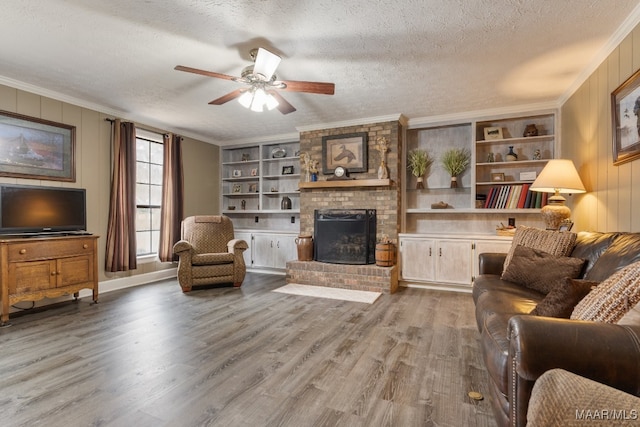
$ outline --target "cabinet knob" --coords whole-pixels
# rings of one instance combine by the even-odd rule
[[[87,244],[83,244],[83,248],[86,249],[88,248],[88,245]]]
[[[55,270],[54,272],[53,270],[51,273],[51,276],[55,276],[56,274]]]
[[[21,254],[25,254],[27,252],[26,249],[22,249],[18,252]]]

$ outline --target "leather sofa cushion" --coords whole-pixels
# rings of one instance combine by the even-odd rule
[[[476,308],[475,311],[478,330],[482,331],[484,327],[484,319],[488,316],[494,313],[508,313],[509,315],[520,314],[528,314],[545,296],[534,290],[509,282],[500,279],[500,276],[494,275],[484,275],[476,278],[473,288],[473,295]]]
[[[623,268],[640,260],[640,233],[620,233],[598,259],[585,277],[588,280],[602,282],[615,273]]]
[[[604,281],[584,298],[575,308],[570,319],[613,323],[617,322],[640,301],[640,261],[627,266]]]
[[[510,281],[540,292],[546,295],[553,289],[558,286],[562,286],[566,278],[575,278],[579,277],[584,264],[584,260],[578,258],[557,256],[538,250],[524,246],[518,245],[513,252],[512,260],[505,269],[502,275],[502,279]]]
[[[565,282],[551,290],[530,314],[540,316],[562,318],[570,318],[575,306],[599,283],[578,279],[566,278]]]
[[[620,233],[607,233],[584,231],[578,232],[575,245],[570,256],[582,259],[586,261],[583,271],[583,277],[587,275],[600,256],[604,253],[619,234]]]

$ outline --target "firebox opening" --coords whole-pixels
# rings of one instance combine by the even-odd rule
[[[376,220],[376,209],[337,210],[333,209],[314,210],[314,247],[315,261],[340,264],[375,264]]]

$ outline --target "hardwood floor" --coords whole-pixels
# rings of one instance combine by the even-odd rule
[[[283,277],[249,273],[242,288],[212,288],[183,294],[176,281],[166,281],[103,294],[98,305],[90,305],[90,298],[67,303],[49,310],[11,318],[12,326],[0,329],[0,410],[3,426],[345,426],[495,426],[486,389],[487,377],[481,358],[471,295],[401,287],[397,294],[381,296],[373,305],[269,292],[285,283]],[[472,401],[466,394],[476,390],[487,396],[483,401]]]

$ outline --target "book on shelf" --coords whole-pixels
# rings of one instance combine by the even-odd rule
[[[525,203],[527,196],[527,194],[529,190],[530,184],[526,183],[522,185],[520,196],[518,200],[517,207],[519,209],[521,209],[525,207]]]

